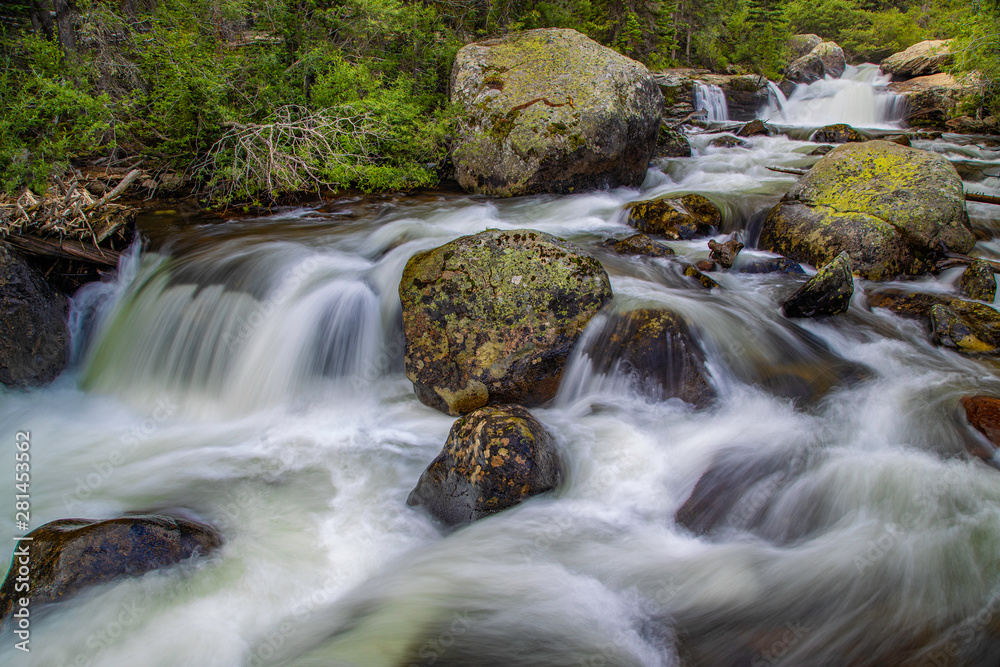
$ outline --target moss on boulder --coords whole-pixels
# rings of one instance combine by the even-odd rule
[[[818,143],[842,143],[863,142],[871,140],[870,136],[857,130],[848,124],[839,123],[822,127],[816,130],[810,137],[810,141]]]
[[[465,190],[497,196],[510,196],[545,192],[564,193],[623,185],[638,186],[644,177],[659,134],[664,97],[645,66],[603,46],[576,31],[567,29],[537,29],[466,45],[458,52],[452,74],[452,100],[463,109],[458,122],[452,155],[458,181]]]
[[[641,232],[660,235],[676,240],[709,235],[721,222],[721,214],[718,208],[704,196],[696,194],[690,194],[679,197],[671,196],[631,203],[625,206],[628,213],[627,222]]]
[[[865,278],[879,280],[905,274],[917,274],[930,269],[941,245],[957,252],[968,252],[976,243],[969,226],[961,180],[951,163],[939,155],[882,141],[841,145],[823,157],[769,213],[762,227],[759,246],[818,267],[827,264],[843,251],[850,256],[855,273]]]
[[[554,440],[545,428],[523,407],[518,405],[485,406],[456,421],[441,452],[422,474],[407,500],[407,505],[424,507],[430,514],[448,526],[460,526],[509,508],[530,497],[557,488],[561,474],[561,468]]]
[[[868,295],[869,307],[887,309],[903,317],[920,321],[930,330],[932,341],[937,345],[968,354],[1000,354],[1000,312],[985,304],[945,295],[902,291],[897,289],[883,289]]]
[[[533,230],[489,230],[476,235],[463,237],[437,248],[415,255],[406,265],[399,288],[406,342],[405,370],[422,402],[450,414],[464,414],[488,404],[513,403],[531,406],[541,404],[555,395],[567,356],[588,321],[612,298],[609,277],[599,262],[563,239]]]
[[[602,244],[620,255],[638,255],[659,258],[672,256],[676,253],[669,247],[653,240],[646,235],[641,233],[632,235],[623,239],[609,239]]]

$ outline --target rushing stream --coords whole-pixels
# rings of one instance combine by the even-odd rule
[[[972,393],[1000,394],[997,365],[933,347],[916,324],[866,307],[862,280],[847,315],[824,321],[787,321],[779,306],[805,276],[738,272],[769,253],[748,248],[710,293],[684,276],[676,260],[614,256],[599,243],[627,233],[622,204],[672,193],[701,192],[724,211],[720,240],[735,232],[751,243],[761,216],[796,180],[767,166],[809,167],[815,145],[781,136],[749,138],[749,148],[710,148],[707,133],[693,136],[694,158],[660,160],[639,189],[496,200],[453,193],[347,198],[252,219],[189,225],[165,212],[142,221],[150,242],[124,259],[117,281],[86,286],[73,301],[74,366],[48,388],[27,392],[0,389],[0,457],[13,469],[15,431],[32,432],[32,526],[67,517],[105,518],[143,510],[181,513],[219,528],[226,545],[207,558],[99,587],[33,613],[31,655],[0,644],[0,664],[45,666],[440,665],[891,665],[918,648],[916,664],[996,665],[1000,656],[1000,472],[965,454],[976,435],[959,418],[958,398]],[[556,436],[564,461],[562,488],[450,534],[404,501],[420,474],[441,448],[454,419],[419,403],[403,373],[398,283],[406,260],[417,252],[484,229],[527,227],[567,238],[600,258],[611,275],[616,308],[662,303],[686,315],[693,324],[721,400],[697,412],[676,399],[660,400],[603,357],[594,333],[608,321],[600,314],[580,342],[552,405],[532,411]],[[854,69],[846,79],[804,87],[761,117],[805,130],[838,119],[881,130],[898,128],[897,105]],[[948,135],[914,144],[947,155],[976,190],[999,193],[1000,151],[966,137]],[[729,508],[709,537],[676,525],[674,515],[710,466],[721,480],[717,510]],[[969,204],[983,254],[1000,254],[1000,207]],[[690,262],[708,257],[707,239],[667,243]],[[957,272],[916,280],[923,290],[950,290]],[[14,527],[3,521],[0,536],[10,545]]]

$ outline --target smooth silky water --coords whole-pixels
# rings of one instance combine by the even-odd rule
[[[707,665],[895,664],[907,654],[918,664],[996,665],[1000,651],[1000,472],[964,453],[976,436],[962,422],[956,402],[968,393],[1000,394],[997,365],[933,347],[918,325],[866,307],[861,280],[850,313],[824,322],[791,322],[780,316],[780,304],[805,276],[724,272],[713,274],[722,288],[708,292],[684,276],[676,261],[613,256],[599,242],[628,234],[622,204],[671,193],[702,192],[723,210],[722,237],[735,232],[751,243],[761,216],[796,180],[767,166],[809,167],[813,145],[783,137],[753,137],[746,149],[710,148],[710,135],[696,135],[693,159],[659,160],[640,189],[502,200],[454,194],[343,199],[263,217],[198,225],[165,216],[169,234],[145,223],[154,242],[124,258],[117,281],[87,286],[72,301],[74,365],[46,389],[0,392],[1,457],[14,467],[14,432],[31,430],[33,528],[62,517],[110,518],[128,512],[174,512],[217,526],[226,540],[219,552],[170,568],[88,590],[64,602],[32,611],[31,654],[0,644],[0,664],[45,666],[440,665]],[[527,227],[565,237],[603,260],[617,295],[609,310],[663,305],[691,321],[720,400],[704,412],[660,396],[602,356],[593,332],[608,318],[602,313],[579,341],[555,401],[532,412],[556,435],[565,473],[561,489],[449,534],[404,501],[422,471],[440,449],[454,420],[419,403],[402,372],[401,316],[396,288],[407,259],[417,252],[484,229]],[[999,151],[975,140],[949,135],[917,144],[960,162],[970,189],[997,193]],[[699,537],[675,523],[674,515],[709,468],[721,475],[716,530]],[[1000,250],[997,207],[969,205],[985,251]],[[850,79],[796,91],[804,99],[855,92],[882,95],[855,71]],[[807,130],[828,121],[827,112],[795,111],[794,94],[783,121]],[[708,256],[707,240],[668,243],[689,262]],[[947,290],[957,278],[955,271],[914,281],[921,289]],[[862,126],[892,130],[894,117],[872,116]],[[735,267],[770,255],[750,247]],[[4,524],[0,534],[11,545],[12,526]]]

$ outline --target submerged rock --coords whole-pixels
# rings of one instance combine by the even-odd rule
[[[846,71],[846,59],[842,48],[834,42],[825,41],[818,44],[806,54],[796,59],[787,67],[785,72],[787,79],[796,83],[812,83],[825,77],[838,78]]]
[[[1000,354],[1000,312],[984,304],[945,295],[901,291],[897,289],[884,289],[868,294],[869,305],[873,308],[884,308],[904,317],[923,322],[931,332],[932,340],[935,344],[969,354]]]
[[[731,239],[723,243],[720,243],[714,240],[710,240],[708,244],[711,259],[720,264],[723,268],[728,269],[732,267],[740,251],[744,248],[744,244],[736,239]]]
[[[997,286],[993,266],[985,261],[978,259],[973,261],[961,276],[959,285],[960,293],[969,298],[983,301],[992,302],[996,294]]]
[[[407,500],[407,505],[424,507],[430,514],[448,526],[461,526],[511,507],[530,497],[557,488],[561,475],[559,458],[552,435],[524,407],[517,405],[483,407],[456,421],[441,452],[422,474]]]
[[[21,566],[26,564],[15,553],[11,568],[0,590],[0,619],[9,614],[18,598],[29,597],[33,606],[59,601],[87,587],[108,582],[123,576],[138,576],[155,569],[163,568],[196,555],[208,554],[223,544],[220,535],[210,527],[182,519],[157,515],[136,515],[101,521],[82,519],[67,519],[50,522],[28,534],[33,540],[20,542],[17,549],[27,549],[28,555],[25,559],[30,572],[28,591],[16,591],[16,580]]]
[[[599,262],[563,239],[532,230],[488,230],[415,255],[406,265],[399,288],[406,345],[405,370],[421,402],[450,414],[463,414],[488,404],[503,403],[538,405],[554,397],[568,354],[589,320],[612,298],[609,277]]]
[[[623,239],[609,239],[602,244],[620,255],[639,255],[657,258],[673,256],[675,252],[669,247],[653,240],[647,235],[639,233]]]
[[[28,387],[48,383],[61,373],[68,360],[69,334],[66,323],[68,300],[51,286],[40,273],[27,264],[24,258],[5,243],[0,242],[0,337],[0,382],[10,387]]]
[[[840,123],[825,126],[818,129],[811,135],[810,141],[818,143],[840,143],[863,142],[871,140],[870,136],[859,131],[847,124]]]
[[[901,52],[896,53],[884,59],[880,65],[880,69],[886,73],[892,74],[894,79],[904,79],[940,73],[953,59],[953,54],[950,48],[950,40],[926,40],[913,45]]]
[[[736,272],[753,274],[770,273],[801,274],[805,273],[801,266],[796,262],[784,257],[779,257],[775,258],[757,258],[747,261],[742,260],[735,266]]]
[[[468,191],[498,196],[510,196],[545,192],[566,193],[589,189],[640,185],[645,175],[660,129],[663,98],[653,77],[644,66],[570,29],[536,29],[470,44],[459,50],[453,67],[451,100],[461,108],[452,153],[457,182]]]
[[[787,317],[818,317],[836,315],[848,311],[854,288],[849,255],[841,253],[833,261],[819,269],[816,275],[811,278],[783,303],[782,310]]]
[[[698,408],[708,407],[715,399],[717,394],[709,382],[704,355],[697,343],[689,324],[681,315],[669,309],[647,308],[609,314],[600,324],[592,337],[589,333],[584,351],[590,357],[595,373],[606,374],[619,373],[631,378],[639,391],[657,400],[664,400],[676,397]]]
[[[941,247],[965,253],[975,245],[975,239],[970,229],[961,180],[954,168],[943,156],[882,141],[840,145],[814,165],[769,213],[762,226],[759,243],[760,247],[815,266],[827,264],[843,251],[850,256],[854,271],[864,278],[879,280],[905,274],[917,274],[932,268]]]
[[[702,195],[690,194],[680,197],[664,197],[656,199],[636,202],[626,205],[628,216],[627,222],[641,232],[660,235],[676,240],[708,235],[721,223],[721,214],[718,208]]]
[[[704,274],[701,268],[695,265],[689,264],[683,264],[683,274],[688,277],[692,278],[696,281],[703,287],[707,289],[719,288],[721,286],[712,278]]]

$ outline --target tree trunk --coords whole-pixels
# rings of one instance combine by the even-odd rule
[[[51,14],[51,2],[44,2],[40,0],[32,0],[30,4],[31,10],[31,18],[32,26],[36,34],[40,34],[50,41],[54,36],[54,29]]]
[[[54,0],[55,20],[58,32],[58,39],[65,55],[71,58],[77,54],[77,38],[76,23],[79,15],[74,0]]]

